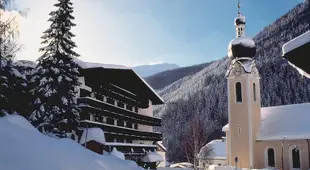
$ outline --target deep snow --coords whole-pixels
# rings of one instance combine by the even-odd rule
[[[1,138],[0,147],[0,169],[7,170],[141,170],[141,167],[138,167],[134,161],[122,160],[114,156],[108,154],[100,155],[84,148],[79,144],[69,139],[56,139],[42,134],[33,127],[27,120],[20,116],[16,115],[11,115],[0,118],[0,134]]]

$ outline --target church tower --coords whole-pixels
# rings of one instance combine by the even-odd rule
[[[236,165],[241,168],[252,168],[256,167],[254,164],[254,157],[256,137],[260,127],[260,109],[261,105],[260,100],[260,86],[259,81],[260,79],[258,71],[255,65],[255,61],[253,59],[256,53],[256,49],[255,42],[250,38],[245,36],[246,21],[244,16],[240,13],[240,5],[238,2],[238,14],[234,21],[236,32],[236,38],[231,41],[228,48],[228,56],[231,61],[229,68],[226,74],[228,89],[228,103],[229,125],[229,130],[227,133],[227,160],[229,165],[234,166]]]

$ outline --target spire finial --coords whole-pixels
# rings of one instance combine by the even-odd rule
[[[240,10],[241,6],[240,4],[240,0],[238,0],[238,6],[237,4],[238,10],[238,14],[240,14]]]

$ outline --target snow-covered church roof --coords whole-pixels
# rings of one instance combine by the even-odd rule
[[[309,126],[310,118],[310,103],[305,103],[301,104],[297,104],[278,106],[261,108],[261,128],[257,136],[257,140],[282,140],[285,136],[287,140],[302,139],[310,139],[310,124]],[[221,129],[226,132],[229,130],[228,124]]]

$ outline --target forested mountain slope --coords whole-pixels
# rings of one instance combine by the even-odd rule
[[[227,123],[227,92],[225,74],[230,61],[225,57],[225,58],[205,64],[203,69],[193,72],[192,71],[195,66],[187,72],[182,68],[160,73],[146,79],[158,92],[165,100],[168,104],[154,108],[157,114],[163,118],[163,127],[157,130],[163,131],[164,139],[164,143],[167,147],[168,151],[168,157],[170,161],[185,161],[182,151],[181,141],[187,132],[188,127],[188,123],[194,115],[198,115],[203,119],[205,124],[212,127],[207,130],[212,132],[208,140],[221,137],[221,127]],[[286,42],[310,29],[309,22],[310,15],[309,10],[309,0],[303,3],[298,5],[293,9],[276,21],[265,28],[254,37],[257,47],[257,54],[255,58],[261,77],[261,96],[262,106],[270,106],[283,105],[297,103],[310,102],[310,80],[303,77],[282,58],[282,45]],[[164,81],[161,83],[157,82]]]
[[[191,66],[183,67],[175,69],[164,71],[151,76],[145,78],[146,81],[155,89],[159,89],[163,88],[168,85],[176,81],[181,78],[182,78],[186,76],[192,75],[200,71],[204,68],[210,64],[211,63],[203,63],[205,64],[200,64]]]

